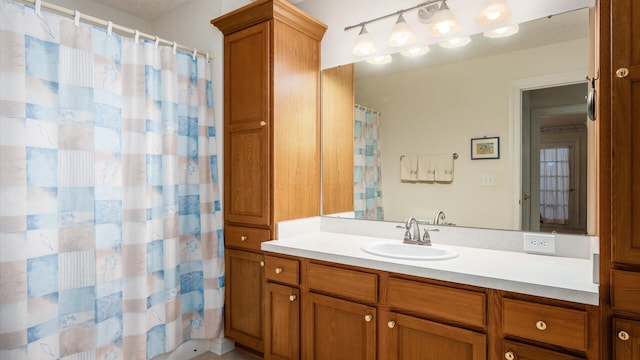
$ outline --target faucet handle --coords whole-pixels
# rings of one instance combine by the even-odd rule
[[[411,236],[410,229],[409,229],[404,226],[400,225],[396,225],[396,228],[403,229],[405,230],[403,241],[405,241],[406,242],[411,240]]]

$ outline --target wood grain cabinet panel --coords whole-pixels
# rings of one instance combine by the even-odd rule
[[[622,311],[633,312],[640,314],[640,272],[634,272],[618,270],[611,270],[611,284],[612,288],[611,295],[611,302],[613,309]]]
[[[445,359],[468,360],[483,360],[487,359],[486,340],[486,335],[481,333],[442,324],[392,312],[381,314],[379,334],[381,342],[379,358],[391,360],[438,360]]]
[[[376,303],[378,298],[378,277],[376,274],[334,267],[325,265],[311,263],[307,265],[306,279],[309,290],[319,292],[366,303]]]
[[[613,353],[612,360],[635,360],[640,359],[640,321],[637,321],[615,318],[613,320],[613,333],[612,331],[613,339]]]
[[[227,304],[233,304],[233,306],[225,306],[225,336],[231,337],[259,351],[263,350],[264,319],[262,310],[263,304],[264,273],[263,268],[263,254],[227,249],[225,256],[226,279],[225,294],[225,300]]]
[[[585,360],[581,357],[578,357],[541,348],[510,341],[504,341],[502,346],[504,358],[502,359],[513,360]]]
[[[225,228],[225,246],[240,249],[247,250],[260,251],[260,246],[262,242],[270,240],[270,231],[268,230],[248,227],[234,226],[227,225]]]
[[[419,314],[454,322],[483,328],[486,324],[486,293],[475,292],[396,278],[389,278],[386,293],[386,300],[390,307],[406,311],[412,314]]]
[[[300,353],[299,349],[300,347],[300,293],[298,289],[273,283],[267,283],[265,288],[266,292],[265,307],[266,311],[265,320],[267,327],[265,333],[265,359],[294,360],[299,359]]]
[[[313,293],[305,294],[303,302],[303,326],[304,332],[303,359],[326,360],[346,359],[344,360],[376,360],[376,333],[377,311],[375,307],[360,304]]]
[[[587,313],[583,311],[510,299],[503,299],[503,330],[505,334],[582,351],[587,351]]]
[[[287,259],[271,256],[265,256],[265,276],[268,281],[276,282],[296,286],[299,284],[299,260]]]

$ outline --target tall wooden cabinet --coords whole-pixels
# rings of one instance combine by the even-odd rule
[[[601,62],[601,99],[603,104],[600,114],[601,167],[600,177],[601,247],[603,254],[609,254],[609,259],[605,258],[601,267],[601,282],[610,286],[602,300],[603,314],[603,327],[608,329],[604,339],[606,352],[602,357],[618,360],[640,359],[640,2],[636,0],[601,0],[600,5],[601,37],[600,42]]]
[[[260,0],[210,21],[224,34],[224,203],[226,262],[225,336],[257,352],[264,351],[264,269],[260,243],[277,237],[275,225],[279,221],[320,215],[320,92],[320,41],[327,27],[283,0]]]

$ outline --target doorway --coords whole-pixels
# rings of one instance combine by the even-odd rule
[[[522,159],[521,222],[523,231],[535,231],[581,234],[587,234],[587,120],[585,95],[588,89],[586,83],[575,84],[522,91]]]

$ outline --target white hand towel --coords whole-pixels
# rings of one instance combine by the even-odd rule
[[[431,182],[435,181],[435,169],[431,160],[431,156],[423,155],[418,156],[418,181],[427,181]]]
[[[418,160],[416,156],[401,156],[401,172],[400,176],[402,181],[418,181]]]
[[[451,154],[445,155],[436,155],[431,157],[432,165],[435,169],[435,181],[442,182],[453,182],[453,164],[454,160]]]

